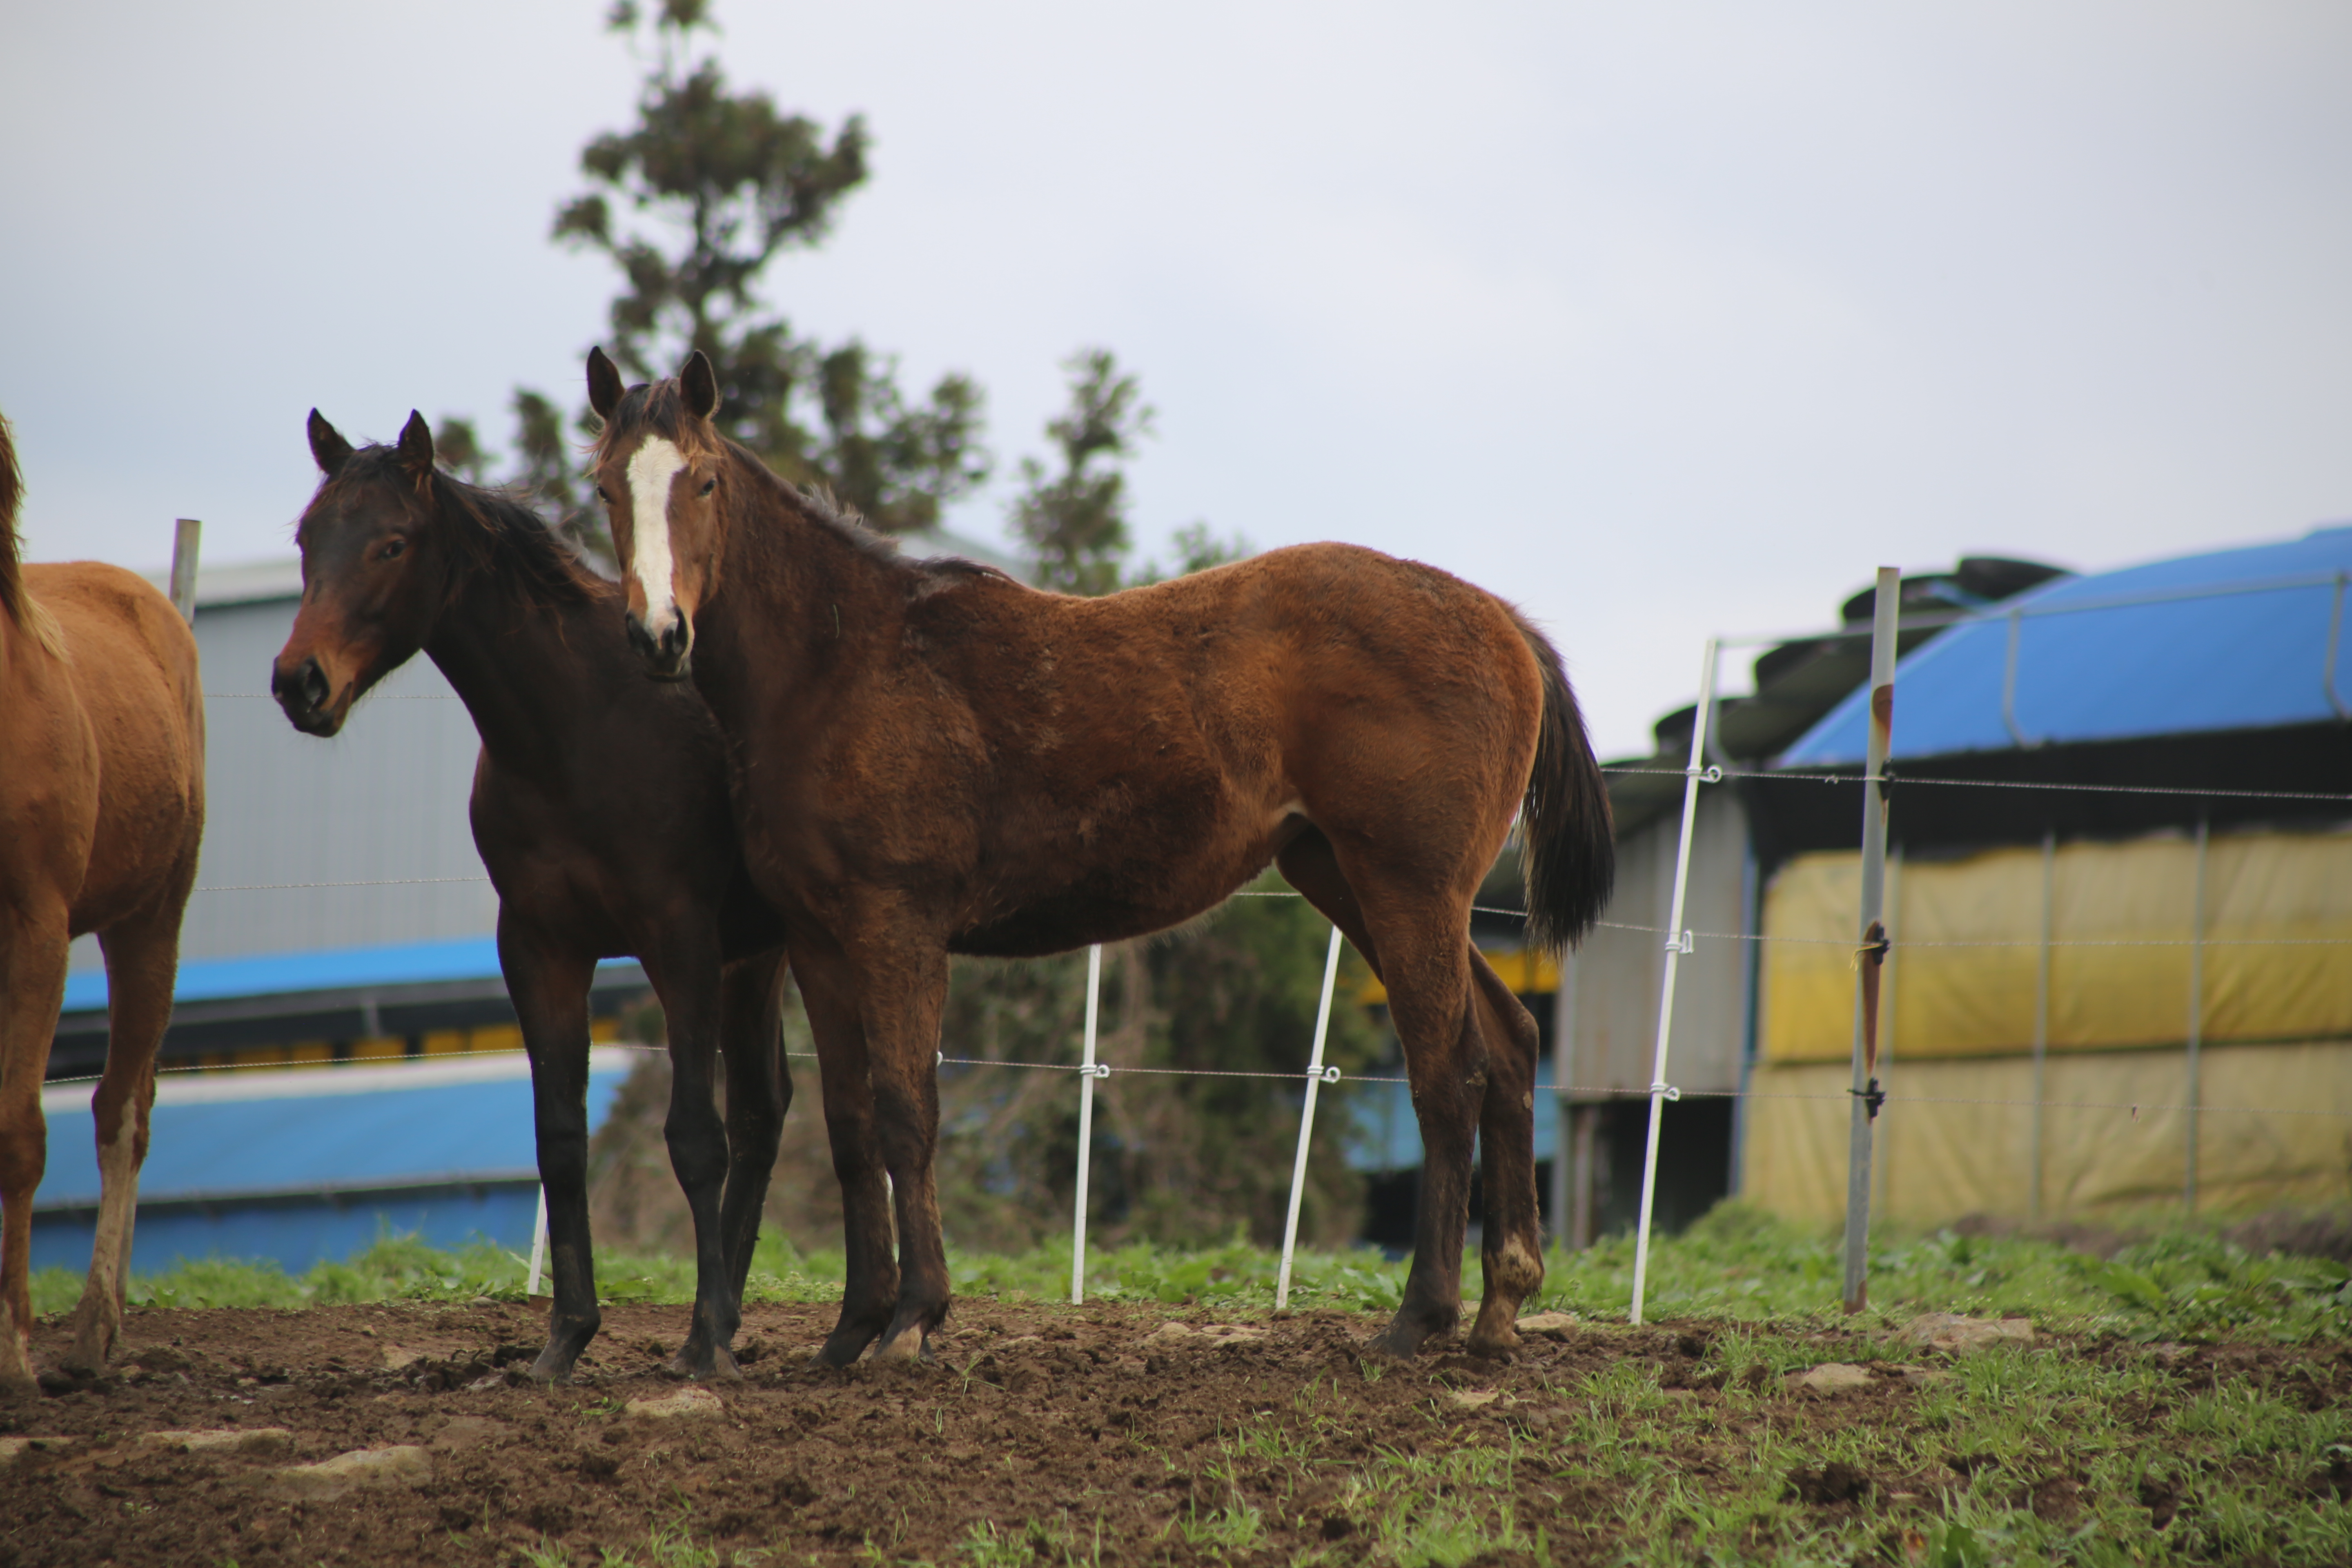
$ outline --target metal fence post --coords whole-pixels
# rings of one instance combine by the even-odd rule
[[[169,596],[186,622],[193,625],[201,527],[201,521],[183,518],[176,520],[173,554],[171,571]]]
[[[1882,1100],[1876,1078],[1881,969],[1888,946],[1884,919],[1887,812],[1883,773],[1890,747],[1900,589],[1899,569],[1881,566],[1875,583],[1864,784],[1859,930],[1855,963],[1857,976],[1853,1047],[1843,1305],[1848,1313],[1860,1312],[1867,1301],[1867,1258],[1873,1123]]]
[[[2054,830],[2046,830],[2042,841],[2040,924],[2034,1028],[2032,1043],[2032,1151],[2028,1217],[2038,1222],[2042,1214],[2045,1177],[2044,1098],[2052,975],[2052,946],[2053,929]]]
[[[1100,943],[1089,946],[1081,1073],[1081,1098],[1076,1180],[1071,1297],[1072,1304],[1083,1304],[1091,1145],[1091,1128],[1095,1085],[1098,1076],[1096,1061],[1102,951]]]
[[[2195,1215],[2199,1199],[2201,1079],[2200,1072],[2204,966],[2203,958],[2209,837],[2209,817],[2201,811],[2197,823],[2191,935],[2188,1031],[2186,1043],[2187,1118],[2184,1198],[2187,1214]]]
[[[1683,921],[1699,785],[1703,778],[1720,779],[1720,768],[1703,769],[1704,751],[1710,731],[1719,644],[1712,637],[1706,643],[1699,695],[1695,715],[1677,855],[1664,945],[1664,962],[1652,1084],[1649,1089],[1649,1117],[1641,1194],[1630,1320],[1636,1326],[1643,1321],[1646,1285],[1646,1268],[1654,1211],[1655,1174],[1664,1102],[1680,1096],[1665,1080],[1678,956],[1690,950]]]
[[[1297,1226],[1300,1216],[1311,1134],[1319,1088],[1326,1079],[1323,1058],[1342,942],[1341,930],[1334,923],[1330,935],[1313,1040],[1278,1275],[1276,1310],[1286,1310]]]

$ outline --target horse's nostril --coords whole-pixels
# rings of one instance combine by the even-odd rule
[[[308,659],[298,675],[299,690],[306,708],[315,710],[324,707],[330,696],[329,686],[322,670],[315,659]]]

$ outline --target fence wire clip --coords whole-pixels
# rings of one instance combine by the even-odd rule
[[[1679,1088],[1664,1082],[1654,1082],[1650,1087],[1650,1093],[1654,1096],[1658,1096],[1669,1101],[1678,1101],[1683,1095]]]
[[[1109,1064],[1099,1063],[1092,1066],[1080,1066],[1081,1075],[1107,1080],[1112,1072]]]
[[[1686,928],[1678,938],[1669,933],[1664,944],[1664,951],[1687,955],[1695,952],[1694,931]]]
[[[1712,784],[1721,783],[1726,773],[1721,766],[1712,764],[1704,768],[1687,767],[1683,771],[1686,777],[1696,777],[1704,783]]]
[[[1874,1121],[1885,1102],[1887,1096],[1881,1087],[1877,1079],[1874,1077],[1868,1079],[1868,1087],[1864,1090],[1847,1089],[1848,1094],[1863,1100],[1869,1119]]]
[[[1849,966],[1851,970],[1858,970],[1861,961],[1867,956],[1875,964],[1884,964],[1891,950],[1891,938],[1882,934],[1876,941],[1868,942],[1853,950]]]

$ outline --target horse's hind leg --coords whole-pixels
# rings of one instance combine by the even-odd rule
[[[1467,1344],[1472,1352],[1490,1355],[1507,1352],[1518,1343],[1515,1322],[1520,1306],[1542,1283],[1540,1219],[1533,1158],[1533,1111],[1536,1066],[1540,1050],[1540,1032],[1536,1021],[1474,946],[1468,952],[1486,1049],[1486,1079],[1480,1119],[1480,1153],[1486,1213],[1481,1253],[1486,1292]]]
[[[950,1291],[936,1187],[936,1155],[939,1118],[937,1058],[948,974],[944,950],[908,953],[906,963],[886,977],[867,975],[865,1010],[869,1064],[880,1145],[893,1184],[899,1244],[899,1290],[889,1326],[876,1347],[876,1357],[916,1358],[927,1353],[929,1335],[948,1315]]]
[[[46,1167],[46,1128],[40,1103],[41,1089],[64,986],[68,953],[66,910],[27,910],[0,904],[0,1391],[29,1391],[37,1383],[30,1352],[29,1237],[32,1201]]]
[[[785,963],[782,951],[732,963],[722,973],[720,999],[721,1051],[727,1083],[726,1115],[729,1168],[722,1197],[720,1228],[729,1263],[729,1281],[739,1312],[792,1094],[790,1077],[782,1054],[781,1002]]]
[[[73,1333],[65,1365],[76,1373],[99,1373],[115,1346],[123,1321],[139,1174],[148,1147],[155,1059],[170,1018],[177,958],[180,904],[172,900],[167,911],[124,922],[100,934],[109,977],[110,1006],[108,1049],[104,1070],[92,1103],[102,1193],[90,1269],[73,1319]]]
[[[531,1071],[537,1157],[547,1212],[552,1300],[546,1342],[528,1374],[540,1382],[569,1382],[579,1356],[599,1330],[602,1321],[595,1293],[587,1192],[588,1144],[588,997],[595,960],[568,942],[533,932],[502,909],[498,934],[501,965],[520,1025]]]
[[[1391,892],[1375,868],[1344,867],[1319,829],[1294,839],[1277,857],[1285,876],[1347,933],[1388,988],[1392,1019],[1403,1046],[1410,1089],[1423,1142],[1424,1161],[1415,1225],[1415,1247],[1402,1300],[1390,1326],[1372,1340],[1370,1349],[1410,1356],[1432,1335],[1450,1332],[1458,1323],[1472,1152],[1486,1083],[1486,1051],[1474,1000],[1465,911],[1440,906],[1424,896]]]

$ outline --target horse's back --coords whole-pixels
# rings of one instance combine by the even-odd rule
[[[63,637],[71,687],[96,745],[99,762],[96,836],[71,918],[75,934],[101,928],[185,889],[201,836],[204,813],[205,730],[196,646],[192,632],[166,597],[134,574],[101,563],[73,563],[26,567],[26,586],[57,620]]]

